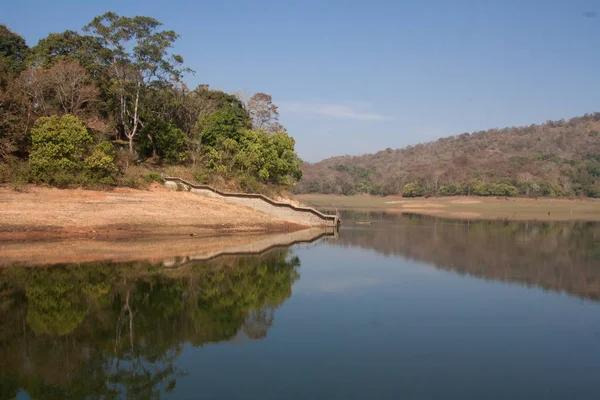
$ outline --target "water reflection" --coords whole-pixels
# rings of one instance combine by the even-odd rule
[[[115,264],[110,262],[33,268],[0,268],[0,398],[14,398],[18,390],[25,390],[34,398],[97,398],[155,398],[175,388],[178,376],[185,372],[177,369],[173,363],[186,343],[196,346],[227,340],[264,338],[273,321],[275,310],[290,296],[292,285],[298,278],[299,259],[290,251],[275,251],[261,257],[228,257],[205,263],[198,263],[175,271],[167,270],[160,264],[141,262]]]
[[[373,213],[346,211],[342,215],[345,224],[338,241],[331,241],[333,245],[374,250],[381,254],[398,256],[434,265],[438,268],[482,278],[537,286],[547,290],[562,291],[585,298],[600,300],[600,222],[526,222],[495,220],[452,220],[412,214],[393,214],[382,212]]]
[[[13,398],[20,390],[35,398],[343,398],[394,398],[402,397],[455,398],[515,398],[515,394],[534,393],[544,387],[559,398],[586,398],[597,391],[598,349],[600,282],[600,224],[448,220],[414,215],[344,212],[340,236],[303,234],[228,245],[226,249],[196,251],[196,242],[186,243],[180,257],[157,250],[156,261],[97,262],[36,267],[0,267],[0,398]],[[479,278],[544,288],[548,293],[512,285],[493,284]],[[583,301],[555,294],[556,290],[595,301]],[[287,243],[303,243],[291,249],[281,249]],[[264,252],[261,256],[243,256],[239,253]],[[465,375],[470,377],[470,386],[464,384]],[[303,279],[299,282],[300,258]],[[458,274],[476,277],[468,280]]]

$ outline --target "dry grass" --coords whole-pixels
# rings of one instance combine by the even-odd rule
[[[531,220],[587,220],[600,221],[600,200],[590,199],[581,200],[557,199],[496,198],[484,197],[460,197],[422,198],[412,199],[396,196],[380,197],[364,195],[354,196],[346,196],[310,194],[308,195],[297,195],[296,199],[303,203],[316,207],[334,209],[369,209],[411,213],[430,214],[438,216],[458,218],[465,218]]]

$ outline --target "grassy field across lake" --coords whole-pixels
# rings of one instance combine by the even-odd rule
[[[391,196],[383,197],[364,195],[348,196],[334,195],[309,194],[294,196],[298,201],[317,208],[338,209],[368,209],[392,212],[425,214],[453,218],[482,219],[546,220],[587,220],[600,221],[600,200],[592,199],[565,199],[541,198],[537,199],[521,198],[507,198],[462,196],[429,198],[405,198],[398,196]]]

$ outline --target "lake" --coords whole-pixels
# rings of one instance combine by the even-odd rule
[[[127,398],[218,399],[392,399],[408,398],[479,399],[596,399],[600,391],[600,223],[587,222],[553,223],[449,220],[406,214],[344,212],[340,233],[311,242],[273,248],[259,255],[230,255],[172,265],[154,261],[96,262],[47,266],[0,268],[0,395],[2,399]]]

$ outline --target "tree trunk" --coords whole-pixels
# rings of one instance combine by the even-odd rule
[[[128,138],[129,142],[129,146],[130,154],[132,155],[134,154],[133,145],[133,136],[131,136]]]

